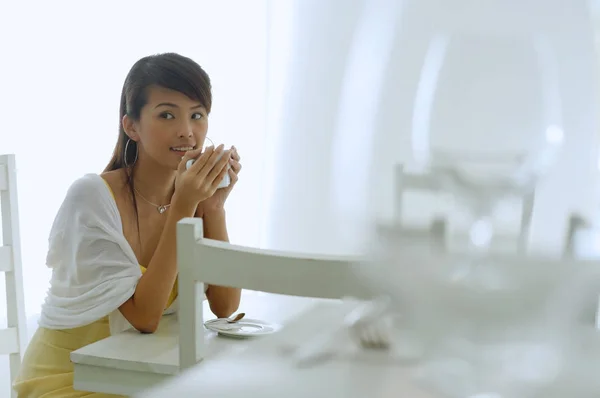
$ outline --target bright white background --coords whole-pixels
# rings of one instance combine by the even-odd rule
[[[44,267],[49,228],[69,185],[82,174],[101,172],[110,158],[117,136],[119,98],[125,76],[135,61],[148,54],[170,51],[178,52],[194,59],[210,74],[213,83],[214,105],[209,121],[209,135],[216,143],[235,144],[243,157],[244,171],[228,206],[232,239],[243,244],[258,245],[260,222],[259,207],[265,125],[266,17],[266,1],[189,1],[166,3],[162,1],[94,2],[65,1],[36,2],[33,8],[31,2],[11,2],[3,12],[0,23],[1,35],[14,40],[5,40],[1,66],[0,84],[2,88],[1,107],[7,110],[1,129],[1,152],[17,154],[21,224],[27,307],[29,312],[37,311],[44,294],[49,274]]]
[[[70,184],[83,174],[101,172],[110,158],[117,137],[118,111],[121,88],[127,72],[136,60],[149,54],[170,51],[177,52],[195,59],[211,76],[214,96],[209,135],[216,143],[235,144],[243,158],[244,169],[235,193],[229,198],[228,212],[231,239],[242,244],[258,245],[260,237],[262,179],[264,159],[267,43],[266,39],[267,19],[266,0],[206,1],[116,1],[86,2],[71,0],[35,1],[0,2],[0,36],[2,44],[0,59],[0,108],[5,112],[0,125],[0,153],[15,153],[17,158],[20,215],[22,239],[25,294],[28,317],[35,317],[44,298],[50,273],[45,266],[48,233],[55,214]],[[0,328],[5,322],[4,282],[0,279]],[[5,390],[0,383],[0,397]],[[2,371],[1,384],[6,379]]]
[[[174,51],[193,58],[205,68],[212,78],[214,97],[209,134],[214,141],[238,146],[245,168],[227,208],[231,239],[239,244],[308,251],[344,251],[357,249],[347,243],[360,242],[360,226],[365,212],[390,214],[392,167],[396,162],[411,162],[410,135],[406,133],[411,110],[397,108],[411,90],[412,78],[389,72],[412,67],[405,52],[392,50],[386,65],[378,63],[390,43],[387,39],[412,17],[388,12],[396,0],[189,0],[167,1],[145,0],[89,2],[72,0],[0,1],[0,109],[4,112],[0,124],[0,152],[17,154],[25,293],[28,316],[34,321],[46,291],[49,273],[45,266],[48,231],[69,184],[85,173],[101,172],[110,158],[117,136],[119,98],[123,80],[134,61],[151,53]],[[534,219],[532,240],[555,251],[562,246],[564,221],[571,210],[593,215],[597,207],[596,120],[590,109],[596,97],[589,60],[566,57],[560,62],[580,76],[579,83],[564,89],[573,106],[567,117],[567,148],[557,171],[542,185]],[[429,215],[436,203],[420,199],[407,203],[413,218]],[[4,288],[0,278],[0,328],[5,321]],[[411,34],[408,47],[418,44],[418,35]],[[574,48],[588,42],[569,38]],[[571,7],[569,17],[584,11]],[[0,376],[0,397],[4,390]],[[517,210],[509,209],[514,220]],[[365,98],[382,102],[367,103]]]

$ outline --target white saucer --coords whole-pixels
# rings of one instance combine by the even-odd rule
[[[277,332],[282,326],[255,319],[246,319],[246,318],[234,323],[228,323],[226,319],[214,319],[206,321],[204,325],[208,329],[216,332],[220,335],[239,338],[246,338],[271,334]]]

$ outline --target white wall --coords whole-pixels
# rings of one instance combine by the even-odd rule
[[[290,42],[287,63],[270,62],[271,73],[278,71],[271,82],[271,95],[277,96],[280,112],[272,113],[270,131],[278,131],[277,139],[272,145],[276,148],[270,166],[275,172],[268,188],[272,194],[269,201],[265,241],[268,246],[280,249],[320,252],[340,251],[340,230],[336,226],[331,206],[331,173],[335,162],[339,161],[338,148],[334,147],[334,133],[337,127],[338,106],[341,102],[341,94],[345,81],[344,73],[355,34],[355,28],[360,18],[365,2],[361,0],[332,0],[328,1],[310,0],[292,0],[294,13],[290,24],[285,25],[274,33],[278,40]],[[347,166],[345,173],[352,177],[358,168],[367,167],[371,162],[369,152]],[[354,114],[344,115],[359,121],[362,116],[361,100],[356,98]],[[383,2],[375,2],[377,7]]]
[[[282,133],[278,142],[279,163],[287,166],[278,169],[277,190],[271,208],[269,244],[286,249],[349,252],[359,250],[365,212],[389,217],[392,212],[392,172],[394,163],[412,163],[411,140],[411,124],[416,86],[427,39],[437,25],[430,18],[438,0],[403,1],[396,17],[379,17],[380,25],[363,32],[371,37],[372,47],[361,46],[361,38],[357,34],[386,2],[297,0],[293,28],[288,34],[294,39],[282,97],[282,113],[277,126]],[[594,214],[598,197],[596,94],[595,87],[596,60],[585,1],[571,1],[567,8],[562,1],[527,1],[529,9],[523,14],[542,19],[551,27],[550,38],[558,52],[562,99],[565,105],[563,119],[566,136],[564,152],[552,173],[539,186],[532,232],[532,246],[558,252],[562,247],[568,212],[577,211],[589,216]],[[437,201],[420,197],[407,201],[406,210],[417,222],[433,212]],[[397,34],[389,60],[373,54],[385,43],[390,24]],[[362,77],[371,85],[355,84],[345,77],[362,70],[373,73]],[[380,86],[372,74],[383,73],[377,62],[388,62],[383,71],[384,84]],[[508,208],[509,217],[516,222],[518,209]],[[391,2],[384,10],[394,13]],[[443,3],[451,9],[459,3]],[[364,65],[355,66],[357,57]],[[350,99],[343,97],[348,93],[352,94]],[[377,104],[373,112],[372,101]]]

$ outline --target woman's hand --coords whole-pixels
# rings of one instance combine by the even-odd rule
[[[229,167],[230,151],[224,151],[222,144],[214,150],[211,146],[202,153],[202,148],[187,152],[182,159],[178,167],[175,183],[175,189],[172,202],[174,207],[180,208],[184,211],[193,213],[199,203],[204,201],[214,195],[220,182],[224,177],[228,171]],[[189,169],[186,169],[186,162],[191,159],[196,159]]]
[[[217,189],[213,195],[200,202],[196,215],[201,216],[208,212],[219,211],[223,209],[225,202],[238,180],[238,175],[241,170],[242,166],[240,162],[240,157],[235,146],[232,146],[230,150],[225,152],[230,154],[228,162],[229,166],[228,172],[230,177],[230,183],[228,187]],[[219,183],[222,180],[218,180]]]

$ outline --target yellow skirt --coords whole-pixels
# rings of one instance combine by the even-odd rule
[[[98,341],[110,335],[108,319],[104,318],[91,324],[79,328],[60,330],[47,329],[42,327],[38,328],[28,346],[23,358],[21,371],[13,386],[19,398],[77,398],[81,397],[98,398],[116,398],[121,396],[73,390],[74,367],[70,359],[70,353],[75,350]]]
[[[56,330],[39,327],[29,343],[24,355],[20,373],[14,382],[13,387],[17,393],[19,398],[117,398],[125,396],[77,391],[73,389],[74,373],[74,368],[70,358],[71,352],[110,336],[110,329],[108,316],[88,325],[71,329]],[[166,307],[168,308],[178,296],[178,284],[176,280]],[[142,273],[146,271],[146,267],[140,266]]]

